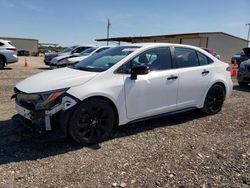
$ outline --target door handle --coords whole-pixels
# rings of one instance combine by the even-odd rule
[[[205,70],[203,70],[202,74],[209,74],[210,72],[211,71]]]
[[[178,76],[171,75],[171,76],[166,79],[168,80],[174,80],[178,79]]]

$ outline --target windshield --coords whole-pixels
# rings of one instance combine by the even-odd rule
[[[73,68],[86,71],[95,72],[102,72],[107,70],[114,65],[133,52],[140,47],[136,46],[118,46],[120,47],[111,48],[89,57],[80,62],[76,64]]]
[[[77,47],[78,46],[74,46],[67,48],[62,51],[62,53],[70,52],[71,51]]]
[[[93,51],[97,49],[98,48],[89,48],[80,53],[80,56],[86,56],[90,55]]]

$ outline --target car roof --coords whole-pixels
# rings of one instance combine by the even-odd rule
[[[207,48],[203,47],[201,48],[210,52],[214,52],[215,51],[211,48]]]
[[[0,42],[4,43],[8,43],[11,42],[11,41],[0,39]]]
[[[127,46],[127,47],[131,46],[132,48],[133,46],[137,47],[135,46],[140,47],[147,47],[162,46],[168,46],[183,47],[192,48],[198,50],[202,49],[199,47],[188,45],[183,44],[169,43],[132,43],[134,44],[130,44],[120,45],[123,46]]]
[[[98,47],[95,45],[91,45],[85,44],[87,45],[83,44],[85,45],[76,45],[70,46],[67,48],[72,48],[85,47]]]
[[[90,45],[86,44],[88,45],[78,45],[78,47],[99,47],[95,45]]]
[[[99,48],[97,49],[106,48],[112,48],[116,46],[100,46],[96,48]]]

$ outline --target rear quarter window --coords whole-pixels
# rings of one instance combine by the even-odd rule
[[[199,52],[197,52],[199,61],[199,63],[202,67],[202,65],[207,65],[212,63],[214,61],[210,59],[210,58],[203,54]]]
[[[181,47],[175,47],[175,52],[177,64],[179,68],[193,67],[198,66],[199,66],[199,62],[196,51],[192,49]]]

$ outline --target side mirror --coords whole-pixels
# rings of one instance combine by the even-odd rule
[[[149,73],[150,71],[149,67],[144,65],[140,65],[142,66],[136,66],[132,68],[131,73],[131,78],[130,76],[131,80],[135,80],[137,79],[137,75],[145,75]]]

